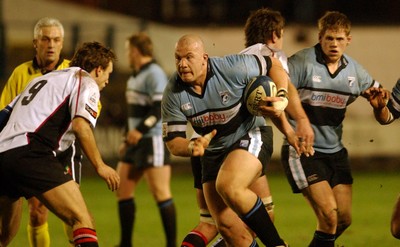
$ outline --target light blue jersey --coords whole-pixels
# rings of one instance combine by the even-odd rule
[[[189,122],[197,133],[204,135],[216,128],[217,134],[212,140],[208,148],[211,151],[220,151],[225,149],[230,146],[252,129],[256,127],[265,125],[265,122],[254,121],[257,119],[248,113],[245,106],[242,101],[242,94],[247,84],[253,77],[266,74],[271,65],[271,61],[269,57],[265,57],[253,55],[231,55],[223,57],[213,57],[208,59],[208,66],[207,77],[202,95],[195,94],[189,85],[183,82],[176,73],[172,76],[164,92],[162,106],[163,130],[164,141],[168,141],[176,137],[181,137],[186,138],[186,132],[187,122]]]
[[[372,86],[379,87],[379,83],[374,80],[363,67],[350,57],[346,55],[341,57],[339,67],[334,74],[330,73],[324,61],[320,44],[316,46],[302,50],[298,52],[289,58],[289,68],[291,80],[298,90],[302,105],[312,125],[315,135],[314,150],[325,153],[333,153],[339,151],[344,147],[342,141],[342,124],[345,114],[347,106],[354,102],[365,90]],[[289,118],[290,123],[295,127],[296,122]]]
[[[161,125],[161,119],[160,106],[163,92],[168,82],[168,79],[165,73],[157,63],[151,62],[142,67],[140,71],[137,74],[130,76],[127,83],[126,96],[128,111],[128,126],[129,130],[136,128],[143,133],[143,137],[149,137],[162,134]]]

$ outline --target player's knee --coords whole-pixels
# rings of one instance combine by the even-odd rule
[[[88,213],[81,212],[78,214],[76,214],[68,218],[65,222],[66,224],[75,229],[76,228],[89,228],[94,229],[94,218]]]
[[[48,209],[43,206],[44,207],[31,208],[29,211],[29,221],[31,226],[35,227],[40,226],[46,223],[47,222],[48,214]]]
[[[244,188],[237,187],[232,185],[228,185],[222,182],[218,182],[217,180],[216,186],[216,190],[223,199],[229,204],[234,201],[235,201],[236,198],[240,198],[242,192]]]
[[[338,236],[340,235],[351,225],[352,221],[351,213],[340,213],[339,211],[338,218],[336,233]]]
[[[323,223],[327,229],[325,230],[332,229],[336,229],[338,226],[338,221],[337,208],[333,208],[335,209],[330,209],[322,212],[322,219]]]

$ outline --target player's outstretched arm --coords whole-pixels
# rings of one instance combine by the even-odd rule
[[[313,145],[314,143],[314,132],[311,126],[311,124],[302,106],[300,98],[297,90],[295,86],[289,81],[288,89],[289,97],[290,99],[288,105],[285,110],[289,115],[292,119],[296,121],[296,133],[297,137],[301,140],[301,152],[308,156],[312,156],[314,153]]]
[[[72,128],[76,136],[80,142],[83,151],[95,169],[99,176],[103,178],[106,182],[109,189],[113,191],[119,188],[120,179],[119,176],[115,170],[109,166],[105,164],[98,149],[92,129],[88,121],[81,117],[75,117],[72,122]]]
[[[209,143],[214,136],[215,136],[217,132],[218,131],[214,130],[209,133],[203,136],[198,137],[194,140],[189,140],[181,137],[177,137],[171,140],[166,142],[166,144],[171,154],[178,156],[186,157],[197,156],[201,156],[204,154],[204,150],[208,147]]]
[[[299,155],[301,154],[301,150],[299,144],[300,144],[295,132],[291,126],[288,122],[286,117],[285,114],[282,114],[278,117],[271,118],[271,120],[274,124],[281,132],[281,133],[285,135],[287,140],[290,145],[294,147],[296,151]]]
[[[390,93],[388,90],[381,88],[370,88],[365,91],[363,96],[366,97],[373,109],[375,119],[382,125],[390,124],[390,123],[394,121],[394,118],[387,106],[390,97]]]

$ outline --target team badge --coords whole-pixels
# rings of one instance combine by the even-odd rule
[[[224,92],[219,92],[219,93],[221,100],[222,104],[224,104],[228,103],[230,99],[230,95],[228,91],[222,91]]]

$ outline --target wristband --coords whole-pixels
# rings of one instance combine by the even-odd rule
[[[289,99],[288,94],[288,93],[287,89],[283,88],[281,88],[277,90],[277,92],[276,96],[279,97],[286,98],[287,100]]]

